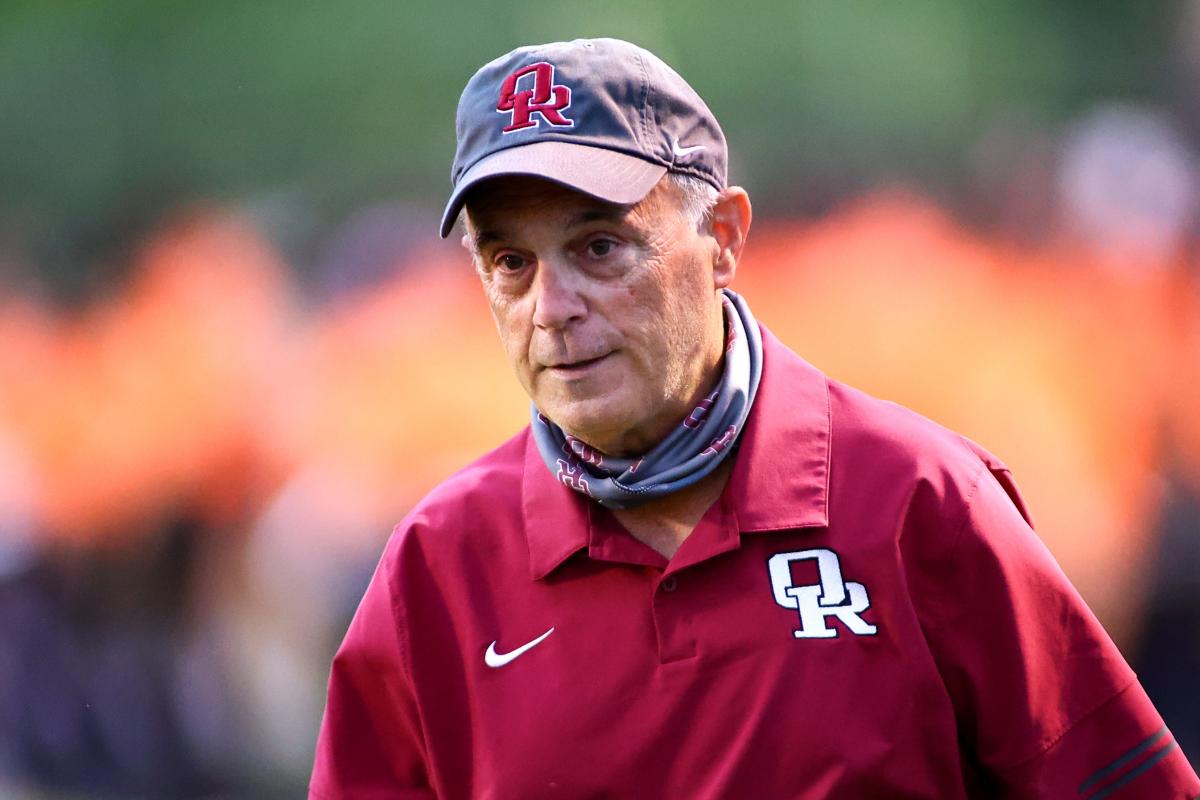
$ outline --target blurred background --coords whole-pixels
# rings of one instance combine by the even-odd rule
[[[526,403],[505,362],[465,252],[435,235],[451,162],[456,98],[475,67],[519,44],[581,36],[614,35],[650,47],[691,81],[721,119],[731,145],[731,175],[755,200],[756,226],[736,286],[780,338],[832,376],[913,408],[976,439],[1012,466],[1046,542],[1131,661],[1186,752],[1200,751],[1200,360],[1200,3],[1179,0],[896,4],[682,0],[516,2],[6,2],[0,3],[0,797],[300,797],[305,789],[330,660],[393,525],[432,485],[525,425]]]

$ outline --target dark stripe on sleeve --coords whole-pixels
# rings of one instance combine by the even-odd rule
[[[1089,788],[1105,779],[1137,757],[1154,746],[1161,738],[1167,734],[1167,728],[1166,725],[1141,743],[1108,765],[1096,772],[1081,784],[1077,791],[1084,795]]]
[[[1178,745],[1173,741],[1153,756],[1118,780],[1091,796],[1088,800],[1099,800],[1132,780],[1147,770],[1167,755]]]

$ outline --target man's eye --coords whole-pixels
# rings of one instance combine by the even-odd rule
[[[521,256],[510,253],[506,253],[496,258],[495,263],[501,270],[512,272],[520,269],[524,266],[525,261]]]
[[[615,247],[616,243],[608,239],[598,239],[588,243],[587,250],[590,255],[597,257],[603,257],[609,255]]]

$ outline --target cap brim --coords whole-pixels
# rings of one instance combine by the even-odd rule
[[[544,141],[504,149],[482,159],[465,172],[457,183],[447,203],[441,222],[440,234],[443,239],[449,234],[461,210],[466,192],[484,179],[510,175],[523,175],[545,178],[603,200],[620,204],[636,203],[646,196],[667,171],[665,167],[638,157],[607,149],[560,141]]]

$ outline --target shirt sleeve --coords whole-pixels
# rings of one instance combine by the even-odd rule
[[[332,663],[325,711],[320,730],[309,791],[310,800],[366,800],[434,798],[435,794],[429,784],[420,722],[408,675],[400,625],[389,580],[386,554],[376,571]]]
[[[941,554],[919,563],[919,611],[932,652],[953,703],[966,760],[985,777],[989,796],[1031,798],[1156,798],[1197,798],[1200,781],[1114,644],[1033,531],[1006,469],[984,469],[968,497],[966,512],[953,539]]]

